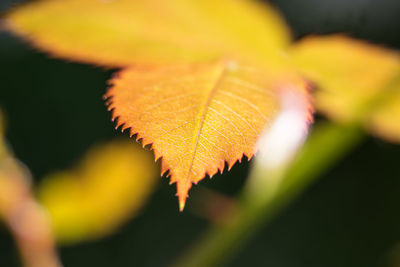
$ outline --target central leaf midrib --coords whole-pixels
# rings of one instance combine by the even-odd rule
[[[194,142],[194,146],[193,153],[187,174],[184,180],[187,182],[188,179],[190,175],[196,155],[201,133],[203,128],[205,119],[207,114],[209,105],[210,105],[211,101],[219,87],[221,82],[226,74],[227,69],[226,68],[226,64],[224,64],[220,73],[215,81],[213,86],[209,92],[208,96],[205,103],[204,103],[202,112],[199,123],[195,141]]]

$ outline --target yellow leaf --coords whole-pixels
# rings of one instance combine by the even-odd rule
[[[162,157],[162,173],[169,171],[171,183],[176,182],[181,211],[183,209],[187,194],[192,184],[204,178],[206,174],[212,176],[223,169],[226,161],[229,168],[244,155],[249,159],[254,155],[256,142],[264,128],[269,125],[280,109],[279,95],[282,89],[295,90],[307,95],[306,84],[300,79],[290,80],[288,75],[283,75],[285,83],[278,79],[280,75],[271,71],[265,71],[231,61],[220,60],[208,63],[157,67],[133,67],[122,72],[112,82],[113,86],[107,93],[109,108],[113,110],[113,117],[118,119],[118,125],[125,129],[130,128],[131,135],[138,134],[144,145],[151,144],[157,159]]]
[[[398,54],[390,50],[358,41],[339,35],[334,35],[325,37],[308,37],[293,46],[291,51],[294,64],[308,77],[317,84],[320,89],[316,91],[315,98],[315,102],[317,109],[339,122],[346,123],[364,121],[371,111],[370,106],[371,102],[382,94],[382,89],[389,83],[400,70],[400,58]]]
[[[277,12],[270,7],[251,0],[145,0],[115,0],[111,1],[91,0],[42,0],[21,6],[6,16],[7,27],[18,34],[29,39],[37,46],[55,55],[74,60],[104,65],[119,66],[131,65],[133,63],[169,63],[201,61],[215,59],[223,56],[233,56],[246,60],[269,62],[269,64],[282,54],[280,50],[289,45],[290,40],[287,28]]]
[[[98,238],[110,233],[133,215],[138,213],[139,209],[143,206],[153,189],[155,185],[157,175],[151,155],[142,150],[139,145],[128,142],[114,142],[93,149],[88,153],[77,168],[70,170],[52,174],[45,179],[38,189],[39,198],[43,205],[48,209],[51,216],[55,235],[60,242],[68,243]]]
[[[388,94],[374,109],[370,116],[368,117],[367,124],[368,129],[373,133],[387,140],[394,142],[400,143],[400,80],[397,78],[391,85],[388,89],[392,90]],[[399,73],[400,75],[400,68]]]

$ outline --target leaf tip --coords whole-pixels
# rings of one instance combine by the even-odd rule
[[[186,200],[188,196],[188,192],[190,189],[192,185],[193,184],[189,181],[178,181],[177,184],[177,193],[179,201],[179,210],[182,212],[185,206]]]
[[[184,209],[186,200],[184,199],[182,202],[180,199],[179,204],[179,210],[181,213]]]

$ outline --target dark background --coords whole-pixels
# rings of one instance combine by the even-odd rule
[[[395,146],[370,137],[366,142],[341,161],[277,218],[252,239],[227,266],[318,267],[357,267],[382,266],[399,267],[393,262],[400,257],[400,146]],[[106,89],[106,82],[113,72],[90,66],[52,59],[5,33],[0,33],[0,104],[8,119],[8,139],[19,158],[28,165],[37,179],[52,171],[69,167],[91,146],[124,135],[115,131],[102,101],[102,95]],[[66,267],[95,266],[164,266],[175,258],[196,238],[207,225],[206,221],[190,213],[190,201],[185,212],[177,213],[177,200],[174,196],[175,188],[163,180],[149,203],[140,216],[129,222],[117,234],[96,242],[60,248],[62,260]],[[395,48],[400,49],[400,0],[273,0],[274,4],[283,12],[297,38],[310,33],[346,32],[350,35]],[[203,185],[231,195],[238,191],[243,183],[248,164],[234,166],[233,171],[211,180],[204,180]],[[0,266],[8,267],[19,266],[19,256],[8,233],[0,224]],[[20,1],[0,0],[0,12],[4,11]]]

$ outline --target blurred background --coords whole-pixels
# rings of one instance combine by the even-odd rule
[[[288,208],[267,226],[239,252],[227,266],[330,267],[360,267],[377,266],[400,267],[400,147],[369,137],[365,142],[322,177]],[[7,33],[0,32],[0,107],[4,110],[8,128],[7,137],[17,157],[29,167],[37,183],[44,176],[51,172],[71,167],[93,145],[105,142],[119,136],[126,139],[128,135],[116,131],[101,97],[107,88],[106,83],[114,71],[100,68],[53,59],[33,49]],[[157,189],[139,215],[125,224],[117,233],[97,241],[61,247],[60,252],[65,267],[96,266],[164,266],[171,262],[200,235],[208,224],[206,220],[196,215],[190,198],[184,213],[179,213],[174,186],[169,186],[167,178],[160,179]],[[275,0],[271,2],[285,15],[296,39],[308,34],[321,34],[339,32],[400,50],[400,0]],[[232,196],[239,191],[245,179],[248,167],[248,162],[235,166],[232,171],[203,181],[200,185]],[[0,266],[11,267],[20,266],[20,260],[11,236],[5,228],[0,225]],[[0,0],[0,13],[24,1],[10,0]],[[196,187],[190,194],[195,195]]]

